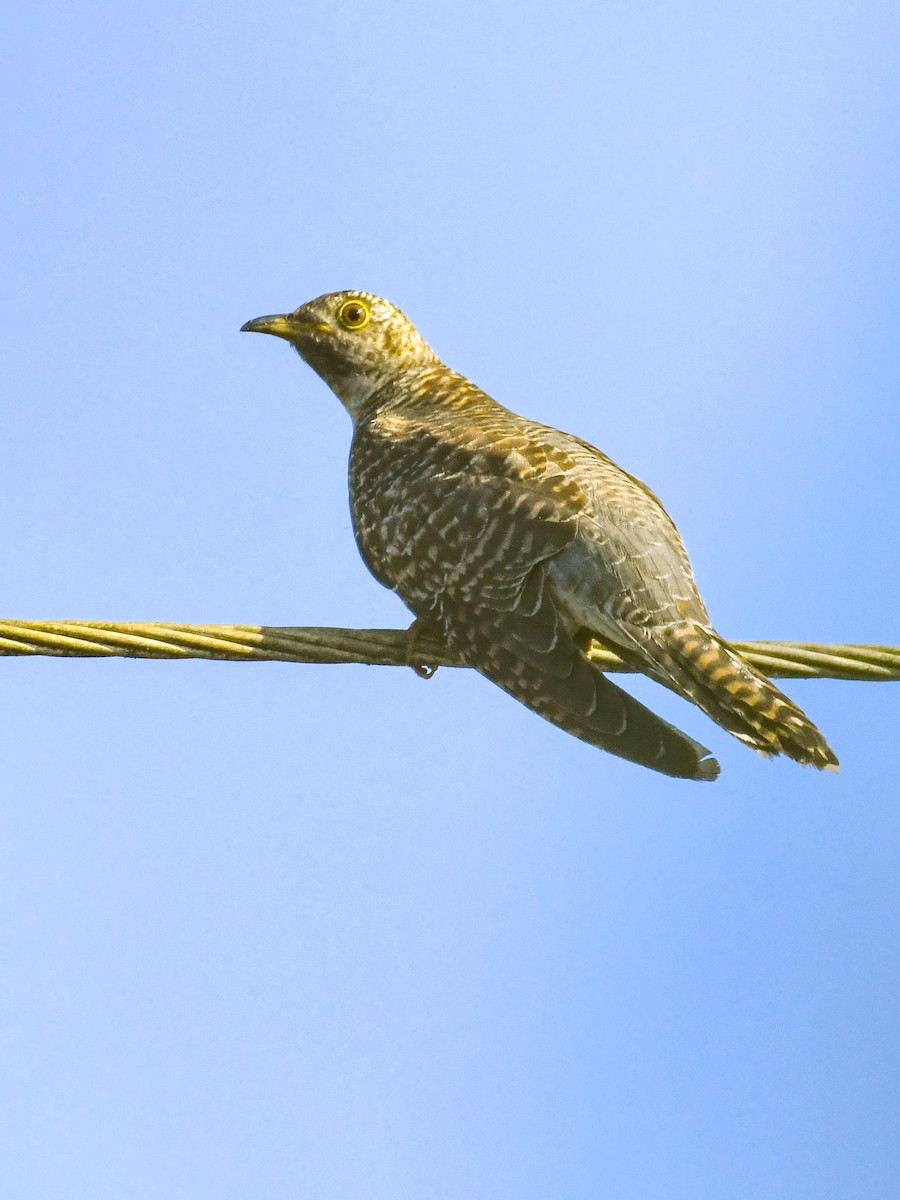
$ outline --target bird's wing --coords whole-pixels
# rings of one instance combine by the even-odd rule
[[[588,499],[569,472],[547,461],[544,449],[531,438],[500,449],[495,438],[489,451],[460,450],[436,438],[432,429],[413,438],[407,428],[401,445],[394,435],[389,456],[376,455],[376,445],[355,445],[352,475],[358,493],[353,512],[360,551],[377,578],[400,594],[417,615],[431,620],[462,659],[536,712],[576,736],[613,753],[665,773],[690,778],[714,778],[719,768],[706,749],[649,711],[605,677],[586,657],[569,613],[558,605],[556,590],[549,582],[553,561],[575,544]],[[366,469],[380,457],[378,487],[366,488]],[[544,459],[539,477],[527,474],[528,463]]]
[[[435,596],[451,596],[465,602],[476,596],[500,609],[512,606],[529,570],[569,546],[578,534],[578,518],[587,500],[559,470],[543,469],[540,478],[525,477],[540,449],[519,437],[520,446],[507,439],[452,438],[439,426],[440,413],[415,421],[389,412],[356,431],[350,457],[351,506],[358,545],[367,565],[381,582],[399,592],[415,611]]]
[[[572,437],[565,448],[587,499],[579,521],[578,537],[567,562],[559,564],[559,577],[568,576],[568,587],[591,596],[595,604],[613,601],[620,611],[632,611],[638,621],[654,623],[688,619],[708,622],[708,616],[696,586],[690,561],[677,528],[654,492],[591,445]]]
[[[714,631],[698,593],[680,536],[654,494],[595,452],[595,470],[580,477],[595,480],[591,504],[580,520],[577,537],[546,565],[557,607],[628,662],[694,703],[728,731],[764,754],[783,753],[801,763],[833,768],[838,761],[818,729],[790,699],[751,667]]]
[[[442,597],[437,611],[445,637],[460,657],[519,701],[570,734],[611,753],[670,776],[704,780],[716,779],[720,768],[708,749],[653,713],[610,680],[587,657],[557,605],[548,582],[546,564],[540,562],[528,572],[512,606],[505,603],[501,609],[483,601]]]

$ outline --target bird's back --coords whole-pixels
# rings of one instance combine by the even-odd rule
[[[590,639],[600,641],[640,670],[689,699],[727,729],[763,753],[784,752],[804,763],[831,766],[837,762],[816,728],[791,701],[741,659],[712,628],[679,533],[654,493],[587,442],[509,411],[459,374],[439,364],[386,387],[356,428],[350,459],[351,506],[358,545],[369,567],[470,664],[545,717],[583,739],[664,772],[713,779],[719,768],[706,749],[658,718],[605,678],[584,653]]]
[[[355,421],[349,473],[354,530],[363,557],[378,579],[393,590],[466,662],[546,718],[586,741],[665,773],[693,778],[714,779],[719,767],[704,748],[648,711],[606,679],[586,652],[591,639],[603,642],[633,666],[694,702],[721,725],[763,753],[785,753],[804,763],[831,767],[837,762],[818,730],[793,703],[742,659],[711,627],[680,536],[652,491],[583,440],[515,415],[441,362],[417,329],[394,305],[367,292],[347,291],[325,294],[289,313],[256,318],[243,328],[286,338],[330,386]]]
[[[586,441],[513,413],[454,371],[440,366],[396,382],[375,400],[369,415],[356,426],[350,460],[351,507],[362,553],[378,578],[387,575],[394,587],[402,574],[412,590],[424,582],[428,592],[491,586],[490,572],[508,573],[520,556],[529,565],[552,556],[554,580],[561,595],[593,609],[611,596],[627,595],[635,609],[657,620],[707,619],[680,535],[653,492]]]

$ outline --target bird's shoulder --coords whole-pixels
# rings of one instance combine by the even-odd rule
[[[639,529],[650,542],[675,541],[676,552],[681,550],[676,527],[653,491],[590,442],[555,427],[526,418],[505,407],[462,376],[444,367],[411,380],[399,381],[384,391],[363,422],[357,423],[350,458],[350,486],[358,501],[366,505],[413,504],[421,511],[432,503],[455,509],[488,506],[508,520],[511,515],[577,525],[587,541],[630,540]]]
[[[571,586],[570,576],[590,584],[591,593],[625,593],[654,609],[662,608],[668,586],[679,595],[694,595],[690,565],[676,527],[652,490],[585,439],[521,416],[498,403],[466,379],[446,370],[426,387],[401,389],[389,394],[356,429],[350,467],[351,505],[366,542],[411,550],[425,533],[436,534],[445,551],[461,558],[472,557],[475,545],[502,541],[509,566],[513,566],[512,546],[523,545],[529,550],[516,567],[569,550],[559,565],[559,582]]]
[[[531,566],[556,554],[576,536],[578,518],[589,502],[552,430],[521,419],[461,379],[443,404],[431,394],[415,403],[386,403],[357,425],[350,460],[351,509],[360,549],[379,577],[389,576],[403,594],[426,586],[436,593],[497,593],[498,601],[516,593]]]
[[[427,388],[396,387],[385,392],[379,405],[355,428],[350,470],[376,470],[387,475],[420,476],[420,483],[436,485],[450,478],[467,487],[499,486],[523,495],[533,492],[563,504],[570,513],[588,508],[600,474],[616,475],[619,470],[603,453],[582,440],[553,427],[525,418],[500,404],[464,377],[446,369],[437,380],[431,379]]]

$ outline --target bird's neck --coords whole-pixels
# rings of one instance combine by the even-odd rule
[[[392,403],[402,396],[414,401],[417,396],[426,393],[442,375],[453,374],[426,346],[427,356],[421,361],[413,362],[399,370],[392,363],[379,370],[374,362],[369,369],[360,370],[359,364],[347,363],[328,353],[327,347],[321,350],[316,346],[306,346],[301,350],[297,348],[301,355],[337,396],[355,424],[383,403]]]
[[[401,408],[413,408],[435,404],[454,406],[461,398],[460,385],[467,382],[439,360],[435,359],[427,364],[413,365],[399,372],[393,371],[389,377],[376,381],[354,398],[353,409],[332,385],[357,425],[374,414],[387,409]]]

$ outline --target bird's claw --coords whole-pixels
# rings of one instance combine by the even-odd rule
[[[406,662],[420,679],[431,679],[436,672],[439,666],[420,662],[416,656],[416,643],[423,636],[427,636],[429,632],[427,623],[420,618],[416,618],[407,630],[406,647]]]

